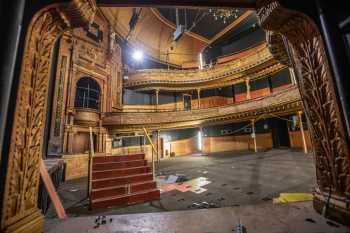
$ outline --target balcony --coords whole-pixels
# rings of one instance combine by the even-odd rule
[[[89,126],[96,126],[99,124],[100,118],[100,113],[98,110],[86,108],[75,108],[74,113],[74,124],[78,125]]]
[[[102,119],[103,125],[112,132],[118,133],[122,132],[140,130],[144,127],[152,129],[163,128],[171,128],[190,127],[203,125],[207,125],[225,122],[235,122],[253,119],[263,115],[282,114],[301,110],[302,108],[299,92],[296,86],[291,86],[291,87],[282,91],[265,96],[247,100],[237,103],[216,107],[196,109],[188,111],[183,110],[177,111],[173,111],[169,110],[165,111],[151,112],[148,110],[144,112],[130,112],[106,113],[105,117]]]

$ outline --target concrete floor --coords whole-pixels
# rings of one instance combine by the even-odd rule
[[[210,209],[153,213],[106,216],[104,224],[98,225],[96,221],[102,223],[96,216],[70,218],[62,221],[55,219],[45,221],[45,232],[50,233],[151,233],[232,233],[236,225],[240,222],[246,227],[246,233],[350,233],[350,228],[342,226],[333,222],[327,220],[313,211],[311,202],[301,202],[296,203],[283,205],[274,205],[269,203],[254,205],[247,205],[239,207],[229,207]]]
[[[194,202],[208,202],[214,207],[224,207],[260,204],[260,203],[271,202],[274,197],[278,197],[280,192],[312,192],[315,180],[315,172],[313,161],[312,154],[305,155],[300,152],[295,152],[288,150],[270,150],[272,151],[255,153],[249,152],[233,152],[217,153],[206,156],[196,155],[172,158],[168,160],[161,161],[159,172],[162,175],[170,175],[180,174],[185,175],[187,179],[194,179],[200,177],[205,177],[211,183],[202,187],[208,190],[199,194],[192,192],[180,192],[175,190],[161,194],[161,200],[148,203],[119,208],[104,209],[89,211],[86,198],[86,179],[80,179],[67,182],[59,187],[59,194],[68,215],[72,216],[95,215],[101,214],[106,215],[133,213],[140,213],[195,209]],[[47,218],[55,217],[55,212],[51,209],[47,215]]]
[[[315,172],[312,154],[304,155],[303,153],[287,150],[272,150],[267,152],[254,153],[250,152],[230,152],[211,154],[207,156],[196,155],[172,158],[168,160],[161,161],[159,172],[161,176],[180,174],[191,180],[200,177],[204,177],[211,182],[203,187],[205,191],[199,194],[190,191],[184,192],[173,190],[161,194],[161,200],[147,203],[118,208],[112,208],[89,211],[87,207],[86,192],[86,179],[73,180],[62,185],[59,189],[59,193],[67,213],[70,218],[62,222],[57,219],[54,211],[50,209],[45,222],[46,232],[95,232],[131,233],[141,232],[154,233],[159,232],[170,233],[174,232],[195,233],[216,233],[231,232],[236,224],[240,221],[247,227],[247,233],[255,232],[259,233],[286,232],[296,233],[307,232],[330,233],[335,232],[350,233],[350,229],[337,224],[333,225],[313,210],[311,202],[303,202],[288,204],[273,204],[271,200],[283,192],[312,192],[315,180]],[[193,202],[209,202],[212,208],[204,209],[198,209]],[[106,223],[97,227],[95,221],[97,216],[106,216]]]

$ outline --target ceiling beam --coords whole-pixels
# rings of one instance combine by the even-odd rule
[[[221,31],[214,36],[209,42],[209,44],[211,44],[224,35],[233,28],[235,27],[245,19],[250,16],[254,12],[251,10],[249,10],[245,12],[232,22],[226,27]]]
[[[256,0],[126,0],[128,1],[122,0],[97,0],[97,5],[104,7],[162,7],[224,7],[245,8],[249,8],[254,9],[256,5]]]

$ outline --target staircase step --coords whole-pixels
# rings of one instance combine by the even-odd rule
[[[93,166],[93,171],[99,171],[115,169],[121,168],[125,168],[130,167],[128,168],[135,167],[139,167],[148,165],[146,160],[132,160],[130,161],[113,162],[103,163],[94,163]]]
[[[105,208],[115,206],[121,206],[139,203],[143,203],[144,202],[153,200],[161,198],[160,197],[160,191],[156,189],[148,189],[150,190],[145,190],[141,192],[134,193],[123,195],[122,195],[111,197],[96,199],[91,201],[91,206],[93,209],[96,208]]]
[[[134,154],[132,155],[117,155],[101,156],[97,156],[93,157],[93,163],[102,163],[117,162],[126,161],[139,160],[143,160],[145,155],[143,154]]]
[[[153,175],[150,171],[149,173],[140,174],[125,176],[120,177],[116,177],[100,179],[92,179],[92,189],[97,189],[101,188],[114,186],[123,185],[130,183],[141,182],[149,181],[153,180]]]
[[[128,184],[103,188],[97,189],[93,189],[92,192],[91,196],[92,200],[98,199],[100,198],[111,197],[115,196],[128,194],[128,192],[133,193],[141,192],[141,191],[153,189],[157,188],[157,184],[152,179],[151,181],[141,182]]]
[[[141,166],[143,167],[124,168],[120,169],[116,169],[100,171],[93,171],[92,174],[92,178],[93,180],[97,179],[110,178],[115,177],[119,177],[131,175],[146,173],[151,172],[151,168],[148,166]]]

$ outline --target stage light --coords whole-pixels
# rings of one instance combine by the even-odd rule
[[[137,61],[141,61],[143,58],[143,52],[139,50],[135,50],[132,55],[132,58]]]

